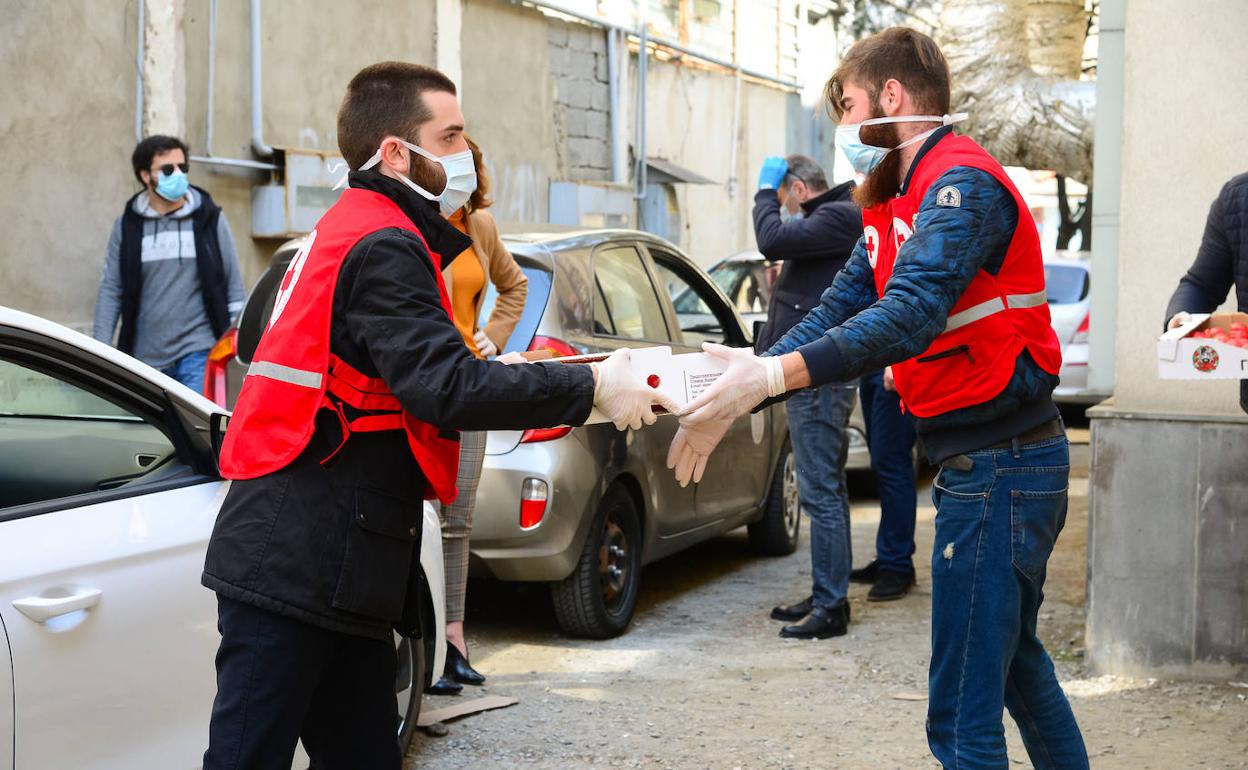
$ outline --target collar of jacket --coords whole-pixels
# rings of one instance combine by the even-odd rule
[[[384,195],[395,203],[419,230],[432,250],[441,256],[441,267],[446,268],[460,254],[472,246],[472,239],[462,233],[441,216],[438,203],[423,198],[400,182],[375,171],[352,171],[349,176],[349,187],[368,190]]]
[[[855,181],[851,180],[835,186],[801,204],[801,207],[808,216],[815,211],[814,210],[827,203],[849,200],[856,185]]]
[[[953,130],[952,126],[942,126],[926,139],[915,156],[909,168],[906,178],[897,193],[897,196],[904,195],[908,188],[909,183],[914,172],[922,159],[939,141],[952,134]]]

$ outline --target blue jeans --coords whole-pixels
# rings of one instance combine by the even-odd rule
[[[876,539],[876,562],[881,569],[912,575],[915,571],[913,561],[917,497],[912,452],[916,438],[914,419],[901,411],[899,393],[883,389],[883,371],[878,371],[861,378],[859,392],[867,434],[872,469],[876,476],[881,507],[881,517]]]
[[[847,449],[845,434],[854,399],[854,387],[834,384],[797,391],[787,401],[787,411],[791,441],[795,459],[801,504],[810,519],[810,535],[812,566],[812,597],[815,606],[833,608],[846,600],[851,559],[851,538],[849,508],[844,469]]]
[[[194,391],[202,394],[204,389],[204,380],[208,351],[201,351],[188,354],[179,359],[169,366],[162,368],[161,372],[179,382]]]
[[[1035,770],[1076,770],[1089,767],[1086,749],[1068,701],[1059,686],[1052,663],[1036,634],[1037,614],[1042,601],[1047,562],[1066,518],[1070,447],[1064,436],[1010,448],[981,450],[967,454],[973,463],[971,470],[954,470],[947,462],[938,475],[932,495],[937,508],[932,566],[932,656],[929,673],[928,743],[933,753],[947,770],[1006,769],[1009,765],[1001,715],[1006,707],[1018,726]]]

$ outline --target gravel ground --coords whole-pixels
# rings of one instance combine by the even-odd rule
[[[783,641],[766,613],[773,605],[798,599],[809,590],[810,561],[805,533],[797,554],[777,559],[752,558],[742,530],[645,568],[637,619],[624,637],[600,642],[569,640],[559,636],[544,587],[481,582],[470,585],[467,625],[474,665],[490,678],[484,691],[467,688],[463,698],[485,693],[517,696],[521,704],[454,722],[445,737],[424,737],[407,762],[409,768],[726,768],[934,768],[924,734],[930,598],[927,557],[931,549],[934,511],[928,494],[921,491],[918,533],[919,586],[906,600],[885,604],[867,603],[865,586],[851,586],[852,622],[849,636],[823,641]],[[1246,768],[1248,762],[1248,683],[1199,684],[1089,676],[1082,661],[1087,523],[1087,446],[1076,446],[1070,517],[1052,560],[1040,627],[1085,735],[1094,769]],[[862,564],[871,556],[879,504],[868,498],[853,501],[855,561]],[[1006,720],[1012,766],[1030,767],[1015,728]],[[428,697],[426,709],[450,704],[451,699]]]

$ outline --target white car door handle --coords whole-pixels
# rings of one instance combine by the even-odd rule
[[[31,596],[11,602],[15,608],[34,621],[43,623],[52,618],[95,606],[99,601],[102,594],[100,589],[76,586],[67,590],[65,596]]]

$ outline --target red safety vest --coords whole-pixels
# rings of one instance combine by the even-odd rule
[[[317,411],[328,408],[337,415],[343,430],[343,442],[322,464],[338,452],[352,432],[405,430],[411,451],[429,483],[427,496],[448,504],[455,499],[459,441],[441,437],[437,428],[406,413],[383,379],[362,375],[330,352],[330,329],[334,292],[341,266],[355,244],[369,234],[385,228],[401,228],[425,239],[396,204],[377,192],[348,188],[317,224],[291,261],[276,297],[270,319],[253,358],[224,440],[219,464],[223,475],[230,479],[251,479],[286,468],[305,448],[313,435]],[[434,263],[434,273],[444,309],[451,318],[451,304],[441,276],[441,257],[426,246]],[[331,396],[368,414],[349,420]]]
[[[920,158],[905,194],[863,211],[865,245],[873,268],[878,296],[884,296],[900,246],[913,234],[919,207],[929,188],[947,171],[955,167],[972,167],[989,173],[1003,185],[1015,199],[1019,221],[1001,267],[995,276],[981,270],[951,309],[945,329],[921,355],[892,367],[895,384],[906,408],[919,417],[926,418],[989,401],[1003,391],[1013,376],[1017,356],[1026,348],[1044,371],[1057,375],[1061,365],[1061,347],[1052,328],[1045,290],[1045,277],[1038,232],[1027,205],[999,163],[967,136],[946,136]],[[936,192],[937,205],[956,206],[961,204],[961,193],[952,185]]]

